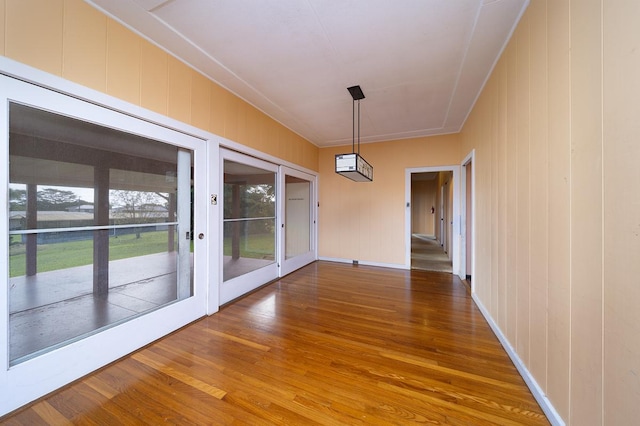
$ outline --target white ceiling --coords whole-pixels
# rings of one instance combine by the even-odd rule
[[[361,101],[360,138],[362,143],[456,132],[460,130],[490,72],[529,0],[86,0],[155,43],[319,147],[352,144],[352,99],[346,87],[360,85],[366,98]]]

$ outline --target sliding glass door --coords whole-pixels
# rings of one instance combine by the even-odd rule
[[[12,102],[9,106],[9,201],[9,285],[9,363],[13,365],[102,329],[192,295],[189,240],[192,217],[190,206],[192,151]],[[154,152],[151,158],[143,152]],[[59,131],[52,130],[53,122]]]
[[[281,265],[280,276],[285,275],[315,260],[315,206],[314,177],[305,173],[286,167],[282,166],[280,176],[282,192],[281,199],[281,237],[280,241]]]
[[[206,145],[204,141],[116,111],[5,77],[0,77],[0,123],[1,162],[8,167],[0,182],[2,198],[8,201],[0,214],[0,221],[6,228],[0,252],[0,348],[1,411],[14,408],[148,343],[205,314],[206,304],[206,241],[193,240],[193,233],[206,219],[206,206],[192,201],[206,199]]]
[[[224,197],[222,201],[223,219],[222,230],[223,238],[221,250],[222,262],[222,283],[220,289],[220,303],[224,304],[278,277],[276,242],[276,187],[277,167],[270,163],[231,151],[221,149],[221,166]]]

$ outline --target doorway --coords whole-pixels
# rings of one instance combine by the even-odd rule
[[[405,180],[406,213],[405,218],[405,264],[407,269],[419,269],[432,270],[458,274],[460,259],[459,221],[455,219],[459,217],[460,201],[459,166],[442,166],[406,169]]]

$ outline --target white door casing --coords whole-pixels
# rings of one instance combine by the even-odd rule
[[[453,174],[453,214],[451,250],[452,268],[453,274],[459,275],[460,267],[460,193],[460,165],[445,165],[439,166],[412,168],[405,169],[405,269],[411,269],[411,173],[422,173],[446,171],[451,171]]]

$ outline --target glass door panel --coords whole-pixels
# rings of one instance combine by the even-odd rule
[[[289,259],[308,252],[311,250],[311,210],[310,206],[311,194],[311,182],[289,175],[285,175],[285,247],[285,259]]]
[[[13,365],[102,329],[192,295],[189,244],[176,244],[179,235],[191,227],[190,195],[192,152],[174,146],[18,104],[9,105],[9,191],[10,195],[9,264],[9,362]],[[185,208],[176,215],[178,199],[186,197]],[[146,150],[154,154],[153,160],[139,154]]]
[[[225,150],[223,156],[223,230],[221,303],[225,303],[277,277],[276,248],[276,167],[268,163]]]
[[[147,344],[206,314],[208,241],[205,237],[208,203],[198,201],[207,199],[207,142],[136,116],[140,111],[117,112],[128,105],[116,102],[106,107],[4,76],[0,76],[0,160],[6,171],[0,178],[0,196],[8,201],[0,211],[0,222],[5,229],[0,234],[0,345],[0,416]],[[198,229],[203,239],[192,239],[192,229]]]
[[[283,166],[281,170],[281,179],[284,183],[283,188],[283,231],[282,246],[281,275],[285,275],[302,266],[315,260],[315,230],[314,207],[315,201],[313,187],[314,177],[306,174]]]

